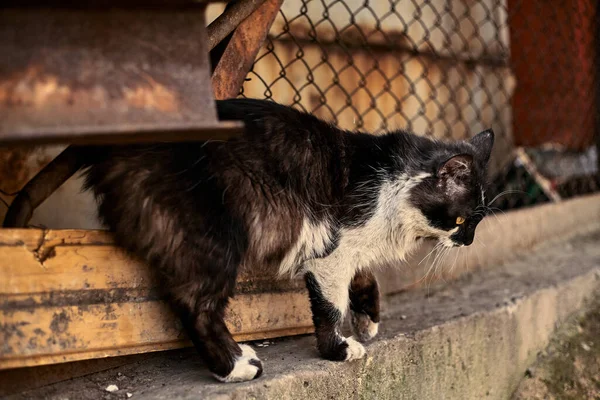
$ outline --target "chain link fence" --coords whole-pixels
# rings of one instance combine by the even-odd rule
[[[241,96],[270,99],[308,111],[343,128],[377,133],[399,128],[442,139],[464,139],[492,126],[498,139],[491,164],[492,196],[500,195],[493,207],[506,210],[597,191],[599,187],[596,139],[600,120],[598,109],[598,17],[595,0],[478,0],[285,0],[268,38],[241,90]]]

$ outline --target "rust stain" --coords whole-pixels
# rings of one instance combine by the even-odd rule
[[[33,311],[37,308],[63,307],[76,306],[83,311],[88,311],[89,306],[99,304],[106,305],[102,313],[104,320],[113,320],[115,315],[115,310],[112,305],[118,303],[138,303],[152,301],[157,301],[161,299],[157,290],[143,291],[125,288],[118,289],[87,289],[72,291],[52,291],[35,297],[31,296],[18,300],[8,298],[0,300],[0,311],[7,315],[19,311]]]
[[[60,313],[54,313],[53,317],[49,327],[52,332],[56,334],[60,334],[66,332],[68,328],[69,324],[71,320],[67,314],[65,310]]]
[[[147,109],[165,112],[175,112],[179,107],[179,102],[175,93],[148,76],[135,82],[128,82],[128,86],[122,86],[116,89],[97,83],[83,85],[74,81],[65,82],[61,77],[43,70],[41,66],[31,65],[26,67],[24,71],[19,72],[0,81],[0,103],[8,108],[62,109],[61,105],[82,108],[105,108],[111,104],[122,111],[130,107],[141,109]]]
[[[0,323],[0,335],[3,339],[2,354],[10,354],[14,352],[14,349],[9,344],[10,339],[14,336],[21,338],[25,337],[24,331],[23,333],[22,328],[30,323],[22,321],[23,322],[9,323]]]
[[[101,317],[101,320],[106,321],[113,321],[118,319],[118,318],[115,312],[116,310],[113,305],[114,304],[107,304],[105,308],[105,315]]]
[[[65,85],[59,85],[57,77],[48,74],[44,74],[40,66],[33,65],[7,79],[0,83],[0,102],[9,107],[21,106],[40,107],[45,104],[69,97],[71,92],[69,88]]]
[[[124,91],[124,96],[127,103],[135,107],[140,108],[157,110],[163,112],[175,112],[179,106],[176,95],[166,87],[154,81],[149,83],[149,87],[143,87],[139,86],[133,89],[125,88]]]

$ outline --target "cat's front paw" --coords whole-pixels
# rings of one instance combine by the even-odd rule
[[[223,382],[240,382],[247,381],[258,378],[262,375],[263,369],[261,360],[257,356],[254,350],[250,346],[241,344],[243,345],[239,345],[242,351],[242,355],[236,359],[233,368],[229,374],[225,376],[221,376],[214,374],[215,378]]]
[[[351,312],[351,324],[353,332],[357,339],[361,342],[365,342],[373,338],[377,335],[379,323],[373,322],[369,316],[365,313],[361,313]]]
[[[361,344],[352,337],[345,338],[338,335],[335,338],[335,342],[326,343],[325,346],[319,346],[320,352],[323,358],[332,361],[349,361],[359,359],[365,356],[366,351],[362,344]]]
[[[347,344],[345,361],[349,361],[358,359],[362,358],[366,355],[366,351],[363,345],[357,341],[353,337],[345,338]]]

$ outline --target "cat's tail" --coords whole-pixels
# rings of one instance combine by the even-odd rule
[[[69,146],[25,185],[12,202],[8,210],[3,223],[3,227],[10,227],[15,228],[22,227],[26,227],[35,209],[66,181],[79,170],[89,163],[88,153],[87,149],[76,146]]]

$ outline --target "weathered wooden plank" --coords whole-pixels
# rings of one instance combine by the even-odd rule
[[[0,369],[47,364],[170,349],[189,345],[181,326],[157,293],[151,272],[145,265],[131,259],[113,245],[112,238],[104,231],[5,229],[0,231],[0,329]],[[238,280],[238,294],[230,304],[226,321],[236,340],[251,340],[311,332],[313,328],[308,300],[301,281],[274,282],[269,271],[253,271],[253,278],[243,272]]]

